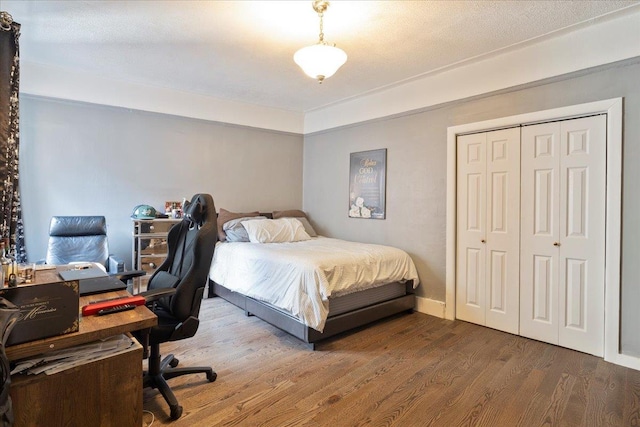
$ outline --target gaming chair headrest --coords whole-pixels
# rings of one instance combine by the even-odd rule
[[[187,202],[183,208],[183,219],[189,221],[191,224],[202,225],[206,218],[206,214],[207,208],[205,200],[198,195],[195,195],[190,202]]]

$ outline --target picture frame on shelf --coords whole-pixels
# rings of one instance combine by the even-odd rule
[[[169,218],[181,218],[182,216],[182,211],[183,207],[181,201],[165,201],[165,214],[167,214]]]

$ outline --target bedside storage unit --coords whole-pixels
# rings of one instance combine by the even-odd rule
[[[163,219],[142,220],[136,219],[133,220],[133,239],[132,264],[134,270],[145,270],[148,274],[152,274],[157,267],[164,261],[167,256],[167,236],[171,227],[181,221],[181,219]]]

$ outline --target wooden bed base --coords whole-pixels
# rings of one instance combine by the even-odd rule
[[[411,281],[407,282],[405,295],[377,303],[334,316],[329,316],[326,322],[324,331],[320,332],[303,324],[298,320],[266,303],[251,298],[230,290],[221,285],[209,280],[209,297],[219,296],[244,310],[246,315],[254,315],[305,342],[311,350],[315,350],[315,343],[338,334],[402,312],[412,312],[415,306],[415,296]]]

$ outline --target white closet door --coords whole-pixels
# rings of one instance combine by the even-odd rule
[[[487,194],[486,259],[486,326],[515,334],[519,333],[519,259],[520,210],[519,206],[520,194],[520,128],[513,128],[487,133]]]
[[[561,122],[560,195],[560,213],[559,280],[561,285],[559,297],[559,345],[599,356],[604,355],[605,226],[606,186],[606,116],[601,115]]]
[[[533,126],[527,126],[522,129],[521,160],[521,244],[520,281],[520,335],[558,345],[558,251],[554,244],[559,238],[559,211],[558,170],[560,147],[559,123],[547,123]]]
[[[518,333],[519,289],[518,285],[519,273],[519,158],[520,130],[515,128],[458,137],[457,194],[457,267],[456,316],[464,320],[512,333]]]
[[[521,288],[520,331],[521,335],[597,355],[603,356],[604,320],[604,272],[606,157],[606,119],[603,115],[592,117],[525,127],[522,132],[522,169]]]
[[[461,136],[457,140],[457,236],[456,297],[456,317],[462,320],[485,325],[485,287],[486,265],[484,244],[486,233],[486,133]]]

